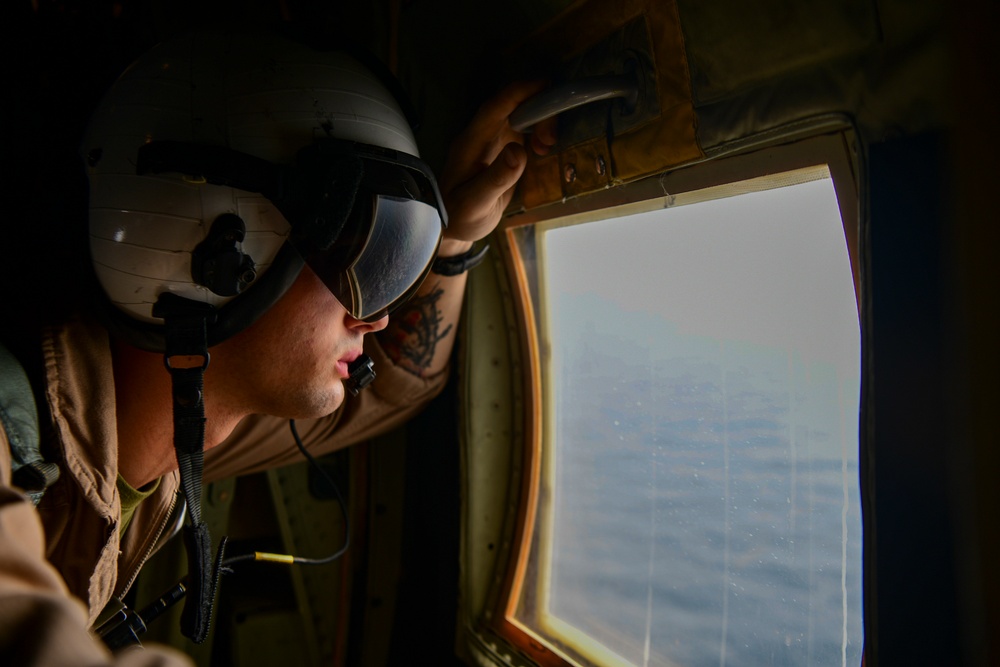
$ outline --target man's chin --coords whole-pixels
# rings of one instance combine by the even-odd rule
[[[318,406],[318,414],[315,415],[315,418],[322,418],[331,415],[339,409],[344,403],[346,395],[346,391],[342,383],[337,383],[332,389],[326,401],[324,401],[322,406]]]
[[[294,408],[290,412],[296,416],[289,418],[298,419],[318,419],[326,417],[337,411],[343,404],[346,392],[342,383],[338,381],[335,385],[330,386],[324,391],[316,393],[310,396],[302,396]]]

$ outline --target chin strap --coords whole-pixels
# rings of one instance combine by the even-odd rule
[[[153,311],[154,316],[163,318],[165,325],[165,365],[172,378],[174,429],[174,445],[180,472],[181,485],[187,504],[189,521],[183,530],[188,562],[188,593],[181,619],[181,632],[195,643],[202,643],[208,635],[225,546],[225,539],[220,544],[214,566],[211,554],[212,543],[208,528],[201,517],[202,476],[204,451],[205,413],[203,393],[204,373],[210,359],[207,347],[207,324],[215,318],[215,309],[211,306],[166,293],[158,299]]]

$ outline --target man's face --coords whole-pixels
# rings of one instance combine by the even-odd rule
[[[212,360],[206,375],[206,400],[219,401],[222,408],[292,418],[314,418],[331,414],[344,400],[343,380],[348,377],[347,365],[362,353],[363,335],[386,328],[388,317],[369,323],[354,319],[310,269],[306,266],[286,294],[253,325],[212,349]]]

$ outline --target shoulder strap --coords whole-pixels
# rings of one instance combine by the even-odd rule
[[[40,449],[38,416],[33,393],[27,376],[18,360],[0,343],[0,423],[6,434],[10,446],[12,462],[12,480],[14,484],[24,490],[37,506],[46,489],[59,478],[59,469],[57,465],[44,461]]]

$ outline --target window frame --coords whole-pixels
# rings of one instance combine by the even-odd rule
[[[543,455],[543,397],[541,353],[530,282],[514,236],[518,229],[557,218],[598,213],[602,210],[733,183],[826,164],[837,196],[851,266],[862,333],[862,351],[864,355],[864,292],[862,288],[859,188],[861,163],[856,135],[847,122],[831,128],[825,119],[821,130],[813,126],[814,135],[803,138],[801,125],[794,136],[763,146],[754,140],[706,160],[644,180],[527,211],[515,211],[504,219],[494,236],[508,277],[518,340],[524,361],[521,382],[524,399],[521,440],[513,445],[520,449],[522,478],[505,572],[496,578],[495,605],[482,628],[504,641],[542,667],[563,667],[577,663],[513,619],[524,582],[534,530],[538,517]],[[862,496],[866,487],[862,479]]]

